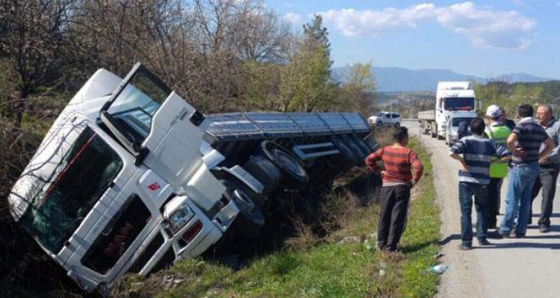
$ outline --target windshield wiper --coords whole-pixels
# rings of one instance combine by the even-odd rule
[[[136,166],[140,165],[150,152],[149,149],[140,146],[140,145],[132,133],[123,127],[122,123],[119,123],[117,119],[110,115],[106,110],[101,113],[101,119],[102,123],[106,125],[109,130],[125,148],[128,151],[135,156],[135,164]]]

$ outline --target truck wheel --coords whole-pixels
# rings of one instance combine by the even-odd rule
[[[365,158],[370,154],[372,153],[372,151],[367,144],[365,144],[363,140],[360,138],[356,136],[352,136],[354,137],[351,137],[353,142],[359,148],[361,162],[364,162]]]
[[[352,149],[342,138],[338,137],[333,137],[332,142],[336,148],[340,151],[340,155],[343,159],[339,162],[343,166],[348,166],[348,162],[352,166],[358,164],[358,162],[360,162],[359,158],[355,155]]]
[[[437,126],[435,125],[434,124],[431,128],[431,136],[432,138],[436,138],[437,136]]]
[[[396,123],[395,124],[395,128],[396,128],[400,127],[400,123],[398,122]]]
[[[244,187],[240,185],[240,183],[227,180],[220,180],[226,188],[226,190],[223,195],[228,201],[234,201],[240,211],[235,220],[235,232],[250,238],[257,238],[260,234],[260,230],[265,222],[264,216]]]
[[[377,127],[378,126],[381,126],[383,124],[381,123],[383,122],[380,121],[376,122]]]
[[[362,152],[361,148],[357,145],[353,138],[349,136],[345,136],[344,139],[345,142],[348,146],[352,153],[354,157],[354,165],[358,165],[362,163],[365,158],[364,156],[362,159]]]
[[[253,199],[256,205],[260,208],[264,205],[268,196],[276,187],[279,183],[281,178],[281,174],[279,169],[270,161],[265,157],[258,155],[250,158],[243,166],[244,169],[263,184],[264,188],[261,194],[257,194]]]
[[[261,149],[264,154],[274,165],[280,169],[286,179],[287,186],[294,187],[299,187],[309,182],[309,176],[306,170],[303,168],[298,159],[289,153],[281,146],[273,142],[267,141],[263,141],[261,144]]]

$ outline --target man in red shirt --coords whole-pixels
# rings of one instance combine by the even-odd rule
[[[365,162],[369,169],[374,172],[378,170],[377,161],[382,161],[385,169],[381,171],[382,179],[382,188],[380,194],[380,215],[378,227],[378,248],[382,251],[389,251],[394,252],[398,250],[398,245],[400,238],[406,227],[406,221],[410,197],[410,190],[419,180],[423,173],[423,166],[416,153],[406,147],[409,139],[408,135],[408,131],[406,127],[397,127],[393,135],[394,144],[382,148],[368,156],[365,160]]]

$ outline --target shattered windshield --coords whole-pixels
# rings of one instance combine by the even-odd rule
[[[20,224],[46,248],[56,254],[76,229],[122,168],[123,163],[115,151],[111,148],[90,128],[86,127],[56,167],[48,181],[36,180],[34,187],[41,188],[31,200],[31,205],[21,219]]]
[[[445,110],[470,110],[474,109],[474,105],[475,99],[472,97],[468,97],[460,98],[462,97],[458,97],[456,98],[446,98],[443,102],[444,111]]]

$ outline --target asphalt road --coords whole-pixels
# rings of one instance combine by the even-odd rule
[[[407,122],[402,125],[409,127],[409,134],[418,136],[432,157],[434,181],[437,192],[437,201],[440,207],[441,226],[442,262],[450,266],[442,275],[437,297],[560,297],[560,199],[558,199],[560,188],[556,195],[551,232],[544,234],[539,232],[536,224],[530,225],[527,232],[527,237],[522,239],[489,239],[493,245],[486,247],[480,247],[473,241],[474,250],[462,251],[457,248],[460,243],[460,214],[457,184],[458,162],[448,156],[449,149],[443,140],[437,140],[427,135],[420,135],[417,122]],[[533,224],[538,221],[541,198],[540,193],[533,205]],[[506,177],[502,190],[501,215],[504,211],[504,199],[508,182]],[[473,224],[475,222],[473,205]],[[500,215],[498,222],[502,219]]]

